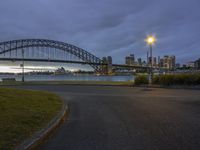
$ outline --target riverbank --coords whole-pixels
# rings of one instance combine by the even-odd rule
[[[40,130],[45,127],[48,123],[60,110],[62,106],[62,101],[57,95],[46,92],[33,91],[29,90],[20,90],[14,89],[0,88],[0,140],[0,149],[10,150],[13,149],[26,139],[28,138],[36,132]]]
[[[25,81],[109,81],[118,82],[129,81],[133,81],[135,77],[134,75],[126,76],[128,75],[116,75],[112,76],[108,75],[104,75],[100,76],[87,74],[81,74],[79,75],[25,75]],[[16,80],[17,81],[22,81],[22,76],[20,75],[0,75],[0,81],[5,78],[12,78]]]
[[[57,84],[62,85],[93,85],[110,86],[132,86],[134,82],[132,81],[27,81],[23,83],[24,82],[17,81],[15,82],[4,82],[6,83],[0,82],[0,85],[28,85],[59,85]]]

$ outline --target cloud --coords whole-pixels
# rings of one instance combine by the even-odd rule
[[[0,40],[3,41],[24,38],[45,38],[63,41],[76,45],[91,52],[100,57],[107,55],[112,55],[115,62],[124,62],[124,56],[134,53],[138,57],[146,58],[146,52],[148,49],[143,39],[149,34],[156,34],[158,41],[154,49],[154,54],[161,56],[167,54],[171,55],[175,53],[179,62],[183,62],[196,59],[200,56],[200,39],[199,32],[200,19],[199,0],[152,0],[151,2],[148,0],[103,0],[99,1],[95,0],[29,0],[21,0],[17,1],[9,0],[2,0],[0,7]]]

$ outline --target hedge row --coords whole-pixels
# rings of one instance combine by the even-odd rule
[[[135,85],[149,84],[147,83],[149,83],[148,78],[148,77],[144,75],[139,75],[141,76],[137,76],[134,81]]]
[[[200,85],[200,74],[196,74],[198,73],[194,74],[174,74],[162,75],[158,75],[154,76],[152,83],[154,84],[163,85],[168,85],[166,86],[175,85]],[[150,83],[148,81],[148,77],[146,76],[137,76],[135,79],[135,85],[139,85],[146,84]]]
[[[200,74],[172,74],[168,75],[164,75],[154,76],[153,80],[153,84],[166,85],[193,85],[200,85]]]

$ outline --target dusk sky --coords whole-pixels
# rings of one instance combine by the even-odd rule
[[[115,63],[124,63],[124,57],[132,52],[138,57],[146,58],[146,53],[149,48],[144,41],[147,35],[152,34],[157,37],[157,42],[153,49],[154,55],[159,56],[167,55],[177,55],[177,61],[183,63],[200,58],[200,0],[116,0],[1,0],[0,9],[0,41],[3,41],[26,38],[43,38],[61,41],[75,45],[88,51],[99,57],[111,55],[113,58]]]

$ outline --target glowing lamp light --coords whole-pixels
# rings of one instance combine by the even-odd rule
[[[147,36],[146,42],[150,45],[154,44],[156,42],[156,38],[153,36],[149,36],[148,38]]]

